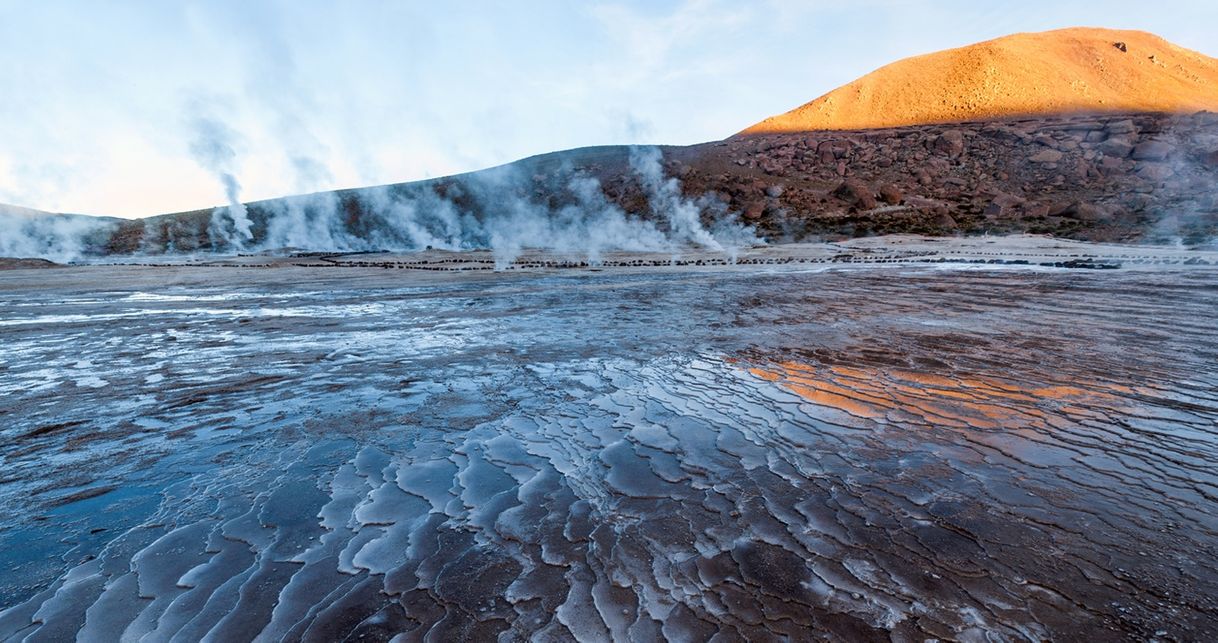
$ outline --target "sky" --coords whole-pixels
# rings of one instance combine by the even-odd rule
[[[278,0],[136,1],[0,0],[0,202],[46,210],[131,217],[217,206],[227,201],[226,189],[236,189],[244,202],[296,193],[415,180],[478,169],[549,151],[598,144],[688,144],[722,138],[768,116],[783,112],[897,59],[1020,32],[1079,26],[1143,29],[1211,56],[1218,56],[1218,1],[1075,1],[757,0],[414,2]]]

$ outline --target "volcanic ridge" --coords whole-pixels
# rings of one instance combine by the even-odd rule
[[[1034,233],[1091,241],[1204,243],[1218,235],[1218,61],[1143,32],[1076,28],[1008,37],[896,62],[788,113],[765,120],[728,139],[693,146],[660,148],[659,170],[679,182],[680,196],[699,205],[703,224],[711,226],[726,215],[736,217],[769,241],[833,240],[896,233],[932,235]],[[291,197],[247,204],[253,238],[247,248],[269,249],[284,212],[324,231],[326,238],[384,239],[399,210],[426,216],[442,211],[453,221],[483,221],[503,214],[505,201],[550,213],[571,212],[589,202],[588,185],[595,185],[595,202],[641,219],[664,222],[654,197],[657,182],[640,176],[631,160],[639,149],[626,146],[601,146],[545,154],[487,170],[431,180],[326,193],[320,198]],[[223,250],[226,242],[216,237],[213,208],[127,221],[107,220],[78,242],[85,256]],[[314,251],[343,249],[287,243]],[[352,249],[402,249],[400,245]]]

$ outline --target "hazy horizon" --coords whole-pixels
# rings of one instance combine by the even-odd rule
[[[497,5],[438,7],[369,2],[335,7],[314,3],[117,3],[104,7],[76,1],[36,6],[0,0],[0,87],[0,202],[45,210],[132,217],[212,207],[226,202],[226,190],[239,190],[240,200],[251,201],[289,194],[421,179],[490,167],[539,153],[598,144],[688,144],[722,138],[767,116],[783,112],[897,59],[1012,34],[1081,25],[1144,30],[1211,56],[1218,55],[1211,25],[1218,21],[1218,7],[1202,2],[1133,3],[1004,3],[982,7],[962,2],[875,1],[848,5],[772,0],[741,7],[714,0],[657,3],[603,2],[572,7],[555,1],[533,4],[528,12]]]

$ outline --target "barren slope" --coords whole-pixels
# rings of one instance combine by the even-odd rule
[[[742,134],[824,130],[842,130],[1073,113],[1191,112],[1218,109],[1218,60],[1183,48],[1147,32],[1086,28],[1075,28],[1044,32],[1016,34],[960,48],[910,58],[893,63],[782,115],[771,117],[744,130]]]
[[[682,191],[690,198],[713,197],[770,240],[837,239],[878,234],[913,233],[933,235],[1030,232],[1097,241],[1165,241],[1178,236],[1191,243],[1218,236],[1218,115],[1203,113],[1188,116],[1150,115],[1042,118],[1018,121],[916,126],[888,129],[753,136],[692,146],[663,148],[665,174],[679,178]],[[555,210],[574,201],[569,188],[574,177],[595,178],[607,202],[649,219],[657,218],[628,163],[629,147],[619,146],[569,150],[521,160],[509,166],[511,181],[494,181],[495,190],[485,191],[485,172],[390,186],[389,190],[406,202],[451,206],[474,217],[493,216],[505,198],[519,198]],[[207,210],[124,222],[106,244],[105,254],[154,253],[210,247]],[[335,205],[346,229],[363,237],[374,233],[380,215],[368,189],[337,192]],[[257,244],[283,207],[280,200],[248,204]]]

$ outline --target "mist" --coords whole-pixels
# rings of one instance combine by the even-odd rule
[[[746,226],[720,202],[712,197],[686,198],[677,179],[664,175],[661,150],[653,147],[631,147],[629,154],[630,177],[642,190],[648,207],[646,212],[628,212],[607,199],[600,181],[567,165],[548,175],[527,175],[517,167],[506,166],[464,176],[460,180],[405,189],[393,186],[362,189],[342,198],[335,191],[289,197],[251,205],[260,233],[254,243],[234,243],[228,235],[212,241],[213,248],[267,252],[322,251],[345,252],[491,249],[498,268],[504,268],[528,249],[546,250],[597,264],[608,251],[678,252],[692,248],[724,252],[735,258],[737,249],[761,242],[752,226]],[[556,204],[539,197],[538,193],[560,195],[562,202]]]
[[[1166,143],[1171,151],[1165,158],[1151,164],[1142,171],[1155,168],[1164,175],[1154,190],[1162,204],[1147,208],[1145,215],[1148,220],[1144,241],[1148,243],[1197,248],[1218,246],[1218,185],[1212,181],[1212,168],[1218,165],[1218,158],[1206,158],[1206,154],[1214,154],[1213,150],[1218,150],[1218,137],[1212,134],[1199,134],[1189,129],[1172,128],[1140,139]],[[1218,119],[1215,115],[1204,116],[1198,115],[1193,118]],[[1181,177],[1192,177],[1186,182],[1180,181]]]
[[[31,258],[41,258],[59,262],[75,261],[84,258],[97,238],[105,236],[117,226],[116,220],[78,215],[48,213],[11,206],[0,205],[0,257]]]
[[[191,120],[192,138],[189,147],[192,158],[204,169],[213,175],[222,186],[228,206],[215,209],[212,214],[211,233],[213,240],[222,240],[224,245],[237,249],[243,249],[253,239],[252,224],[245,206],[240,199],[241,186],[236,176],[236,163],[237,155],[234,145],[239,135],[219,118],[197,112]]]
[[[528,249],[541,250],[598,265],[606,253],[617,251],[668,252],[674,255],[693,249],[726,253],[733,262],[739,249],[765,242],[715,195],[685,196],[678,180],[665,174],[662,151],[654,147],[630,147],[625,150],[625,174],[611,174],[615,192],[630,191],[631,212],[609,198],[599,179],[565,161],[543,172],[526,171],[527,165],[516,164],[433,181],[293,196],[246,204],[239,201],[240,183],[235,173],[235,132],[215,118],[199,118],[191,148],[198,162],[212,170],[230,202],[211,211],[209,220],[191,220],[191,213],[133,221],[71,215],[56,215],[13,207],[0,211],[0,256],[45,258],[54,261],[71,261],[106,255],[151,256],[173,254],[223,255],[236,253],[351,252],[490,249],[498,269],[506,268]]]

